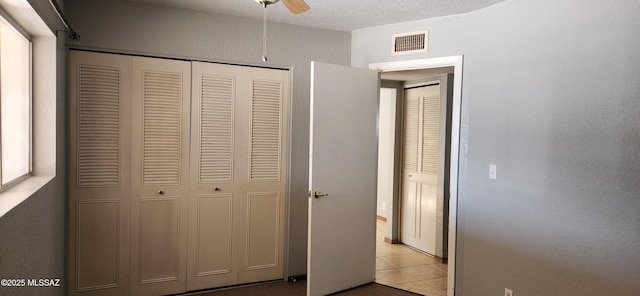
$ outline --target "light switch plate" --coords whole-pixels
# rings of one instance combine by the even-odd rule
[[[497,178],[497,165],[495,164],[490,164],[489,167],[489,179],[494,180],[498,179]]]

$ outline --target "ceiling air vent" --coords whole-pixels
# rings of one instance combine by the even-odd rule
[[[418,53],[427,52],[428,44],[428,31],[423,31],[398,34],[393,34],[393,40],[392,55],[413,54]]]

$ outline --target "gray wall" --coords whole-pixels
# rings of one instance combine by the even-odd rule
[[[55,138],[56,152],[56,177],[46,185],[22,203],[0,218],[0,278],[4,279],[59,278],[63,287],[57,288],[14,288],[0,287],[0,295],[63,295],[65,282],[64,277],[65,207],[65,73],[64,32],[58,38],[56,90],[57,94],[56,105],[56,110],[34,110],[35,113],[43,113],[55,114],[56,122],[56,134]],[[56,17],[47,0],[29,0],[33,7],[47,22],[50,27],[60,28],[61,24],[56,21]],[[34,167],[34,171],[39,171],[39,167]]]
[[[505,286],[520,295],[640,295],[640,115],[640,58],[637,53],[640,43],[640,2],[635,0],[603,1],[509,0],[469,14],[352,31],[352,65],[366,67],[368,63],[464,54],[458,226],[456,288],[458,295],[480,296],[503,295]],[[389,53],[391,34],[421,30],[430,29],[430,54],[391,57]],[[498,165],[498,180],[488,180],[488,166],[491,162]]]
[[[67,0],[66,7],[67,16],[82,38],[78,42],[68,41],[68,46],[84,46],[116,51],[128,51],[158,55],[181,56],[192,58],[252,64],[261,64],[262,48],[262,21],[252,19],[130,2],[109,0]],[[293,86],[291,112],[292,118],[291,159],[289,209],[290,213],[289,222],[288,276],[306,274],[307,211],[309,108],[309,77],[311,60],[346,65],[350,64],[350,33],[275,23],[269,23],[268,48],[269,65],[293,66]],[[261,9],[258,4],[255,9]]]

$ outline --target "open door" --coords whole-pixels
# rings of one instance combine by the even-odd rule
[[[307,296],[325,295],[369,283],[375,279],[375,247],[377,160],[377,117],[379,97],[379,76],[376,71],[312,62],[311,69],[310,180],[307,281]]]

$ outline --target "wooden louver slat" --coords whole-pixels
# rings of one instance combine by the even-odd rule
[[[77,140],[77,187],[108,187],[119,186],[120,180],[120,70],[115,68],[81,65],[78,67],[79,77],[79,93]]]
[[[419,123],[418,125],[419,117],[419,97],[407,98],[405,102],[404,118],[403,149],[403,161],[405,169],[415,172],[417,171],[418,157],[418,139]]]
[[[180,74],[156,72],[143,72],[143,105],[143,180],[143,184],[179,184],[180,178],[181,124],[182,78]]]
[[[423,99],[422,140],[422,152],[421,171],[427,173],[437,174],[438,170],[438,152],[440,135],[439,134],[440,108],[439,97],[426,97]]]
[[[281,168],[281,144],[282,122],[281,115],[282,84],[280,81],[252,80],[251,108],[250,163],[250,181],[279,181]]]
[[[199,173],[200,183],[225,182],[233,182],[234,120],[235,82],[234,77],[216,76],[201,76],[200,141],[200,152]]]

